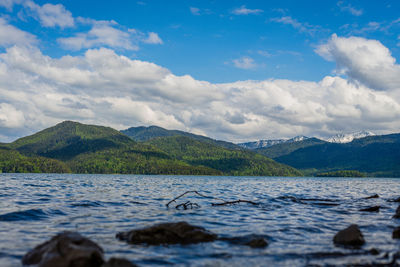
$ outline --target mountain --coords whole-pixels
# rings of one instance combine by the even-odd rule
[[[252,142],[240,143],[239,142],[238,146],[248,149],[252,150],[270,147],[274,145],[280,144],[283,143],[290,143],[302,141],[308,139],[308,137],[304,136],[296,136],[296,137],[289,139],[285,139],[265,140],[261,140]]]
[[[60,161],[52,159],[41,157],[36,156],[32,157],[28,157],[21,154],[18,151],[3,147],[0,147],[0,173],[2,172],[13,173],[18,172],[41,173],[67,173],[71,172],[70,168],[64,163]]]
[[[327,142],[322,140],[312,137],[314,138],[308,138],[300,141],[294,142],[285,142],[268,147],[261,148],[254,150],[258,153],[273,159],[286,155],[287,155],[299,149],[317,145],[326,143]]]
[[[31,156],[32,155],[37,155],[45,157],[66,160],[70,159],[82,153],[93,152],[113,148],[120,148],[136,144],[135,142],[125,135],[114,129],[107,127],[91,125],[87,125],[70,121],[65,121],[52,127],[48,128],[30,136],[24,137],[17,140],[10,144],[9,147],[17,150],[23,154]]]
[[[154,138],[144,142],[137,142],[126,135],[112,128],[93,125],[87,125],[70,121],[65,121],[35,134],[21,138],[10,144],[0,144],[0,171],[5,172],[62,172],[85,173],[112,173],[135,174],[166,174],[199,175],[273,175],[298,176],[302,175],[299,171],[257,154],[239,149],[228,149],[220,145],[219,141],[200,136],[191,137],[180,135]]]
[[[187,132],[176,130],[169,130],[156,126],[151,126],[147,127],[141,126],[139,127],[132,127],[125,130],[121,130],[121,134],[122,133],[130,137],[134,140],[138,142],[143,142],[148,141],[152,139],[160,137],[179,136],[183,136],[188,137],[204,142],[220,146],[225,148],[232,149],[242,149],[235,144],[229,142],[217,140],[204,136],[194,134]]]
[[[371,132],[367,131],[360,131],[351,133],[343,134],[345,133],[335,135],[326,139],[324,139],[325,141],[333,143],[348,143],[354,140],[354,139],[358,139],[369,136],[374,136],[375,134]]]
[[[151,139],[145,143],[154,146],[175,158],[196,166],[205,166],[222,172],[228,175],[277,176],[302,176],[302,173],[288,166],[276,162],[266,157],[251,151],[237,150],[230,150],[214,144],[197,140],[188,136],[175,135],[177,136],[162,137]]]
[[[347,143],[333,143],[311,138],[303,141],[289,144],[279,144],[268,148],[257,150],[257,152],[270,157],[278,162],[286,164],[301,170],[307,174],[314,175],[323,172],[328,172],[344,170],[350,170],[362,172],[370,176],[400,177],[400,134],[390,134],[392,135],[372,136],[368,136],[363,138],[355,139],[351,142]]]
[[[63,170],[58,172],[91,173],[124,173],[147,174],[184,174],[221,175],[219,171],[209,168],[201,166],[192,166],[189,164],[172,158],[163,152],[153,147],[137,143],[127,136],[114,129],[107,127],[92,125],[87,125],[70,121],[66,121],[32,135],[19,139],[12,143],[7,145],[8,149],[21,154],[26,159],[31,160],[38,158],[51,159],[66,165],[69,171]],[[3,173],[8,170],[3,168]]]

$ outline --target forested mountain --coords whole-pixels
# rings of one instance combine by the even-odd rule
[[[198,165],[205,166],[218,170],[229,175],[254,175],[277,176],[302,176],[302,174],[293,168],[278,163],[266,157],[251,151],[235,150],[229,150],[213,144],[202,142],[192,138],[178,135],[179,136],[162,137],[152,139],[146,143],[154,146],[175,158],[196,166]]]
[[[169,137],[168,147],[161,145],[162,139],[153,139],[147,142],[137,142],[121,132],[108,127],[81,124],[76,122],[66,121],[27,137],[21,138],[10,144],[3,144],[0,148],[0,171],[5,172],[62,172],[85,173],[114,173],[137,174],[174,174],[197,175],[301,175],[298,171],[292,168],[275,162],[263,156],[238,150],[225,148],[217,141],[204,137],[200,138],[186,137],[179,135]]]
[[[341,144],[308,139],[303,141],[289,144],[281,144],[258,150],[258,152],[268,156],[279,162],[289,165],[304,171],[308,174],[317,174],[321,172],[345,170],[353,170],[365,173],[370,176],[377,176],[400,177],[400,134],[390,134],[392,135],[370,136],[353,140],[352,142]]]
[[[241,147],[235,144],[229,142],[217,140],[204,136],[194,134],[187,132],[176,130],[169,130],[156,126],[152,126],[146,127],[140,126],[142,127],[132,127],[128,129],[120,131],[124,134],[130,137],[135,141],[142,142],[150,140],[154,138],[160,137],[179,136],[184,136],[192,138],[202,142],[208,143],[230,149],[242,149]]]

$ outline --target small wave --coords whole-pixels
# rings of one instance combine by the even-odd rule
[[[59,210],[50,210],[46,212],[41,209],[30,209],[28,210],[20,211],[7,213],[5,214],[0,215],[0,221],[9,221],[7,222],[16,221],[31,221],[42,220],[47,218],[51,215],[66,215],[65,213]]]
[[[70,204],[71,207],[99,207],[104,206],[99,202],[95,201],[91,201],[85,200],[83,201],[82,201]]]

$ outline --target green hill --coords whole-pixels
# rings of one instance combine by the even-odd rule
[[[207,137],[186,132],[177,130],[169,130],[156,126],[152,126],[146,127],[140,126],[142,127],[132,127],[128,129],[120,131],[124,134],[130,137],[134,140],[138,142],[144,142],[158,137],[181,136],[189,137],[202,142],[208,143],[230,149],[234,149],[243,150],[240,146],[229,142],[217,140]]]
[[[62,172],[85,173],[113,173],[136,174],[170,174],[203,175],[302,175],[292,168],[277,163],[265,157],[254,153],[227,149],[219,145],[217,141],[203,137],[205,141],[179,135],[162,138],[139,143],[122,133],[109,127],[82,124],[76,122],[66,121],[27,137],[21,138],[10,144],[4,144],[0,149],[0,164],[2,172]]]
[[[70,159],[82,153],[93,152],[111,148],[119,148],[136,144],[132,140],[118,131],[108,127],[88,125],[70,121],[66,121],[41,131],[33,135],[21,138],[10,144],[9,147],[17,150],[23,154],[28,155],[36,155],[64,160]]]
[[[313,144],[305,144],[298,141],[297,149],[293,149],[294,147],[287,148],[283,145],[278,150],[287,152],[275,154],[272,158],[277,161],[294,167],[304,171],[308,174],[316,174],[322,172],[327,172],[345,170],[353,170],[365,173],[370,176],[377,176],[400,177],[400,134],[390,134],[392,135],[371,136],[355,140],[349,143],[342,144],[325,142],[317,142]],[[273,146],[262,151],[263,155],[273,155],[267,151],[269,150],[274,152],[278,149]]]
[[[202,142],[192,138],[184,136],[157,137],[145,143],[150,144],[167,153],[172,157],[196,166],[203,166],[218,170],[228,175],[246,175],[269,176],[302,176],[302,173],[290,167],[276,162],[266,157],[250,151],[238,150],[230,150],[210,143]]]
[[[64,163],[60,161],[52,159],[41,157],[33,156],[35,157],[28,157],[20,154],[18,151],[6,148],[0,148],[0,172],[7,173],[27,173],[25,172],[34,173],[67,173],[71,172],[70,168]]]

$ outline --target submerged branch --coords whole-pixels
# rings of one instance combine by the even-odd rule
[[[241,199],[234,201],[229,201],[222,203],[213,203],[210,205],[215,206],[219,206],[228,205],[240,203],[248,203],[253,205],[257,205],[260,204],[252,201],[244,200],[239,200]]]
[[[175,201],[182,197],[186,195],[186,194],[193,193],[205,198],[216,199],[223,201],[225,200],[218,198],[216,198],[211,196],[207,196],[202,194],[197,191],[186,191],[186,192],[180,195],[167,203],[166,206],[169,207],[169,205],[173,202],[177,202]]]
[[[190,193],[193,193],[197,195],[205,198],[219,200],[223,202],[221,203],[211,203],[211,206],[220,206],[236,204],[241,203],[248,203],[254,205],[258,205],[259,203],[247,200],[241,200],[241,199],[233,201],[226,201],[220,198],[218,198],[211,196],[207,196],[202,194],[197,191],[193,190],[194,191],[187,191],[184,193],[173,199],[166,204],[166,207],[169,208],[170,204],[177,201],[180,198]],[[197,208],[201,207],[197,203],[193,203],[189,201],[187,201],[187,202],[179,204],[174,208],[179,209],[185,209],[183,210]]]

